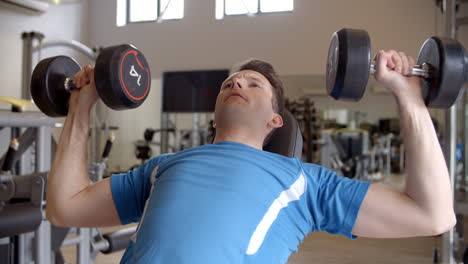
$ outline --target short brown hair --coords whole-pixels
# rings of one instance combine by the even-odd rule
[[[258,59],[250,59],[233,68],[232,72],[236,72],[246,70],[250,70],[255,71],[263,75],[270,83],[272,87],[272,92],[273,94],[272,99],[272,103],[273,111],[283,117],[284,107],[285,109],[284,96],[284,88],[283,84],[278,75],[271,64],[265,61]],[[264,147],[268,143],[275,130],[274,128],[266,137],[263,143]]]

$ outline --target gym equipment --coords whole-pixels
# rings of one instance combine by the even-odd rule
[[[50,249],[51,225],[43,216],[43,201],[47,171],[50,169],[52,144],[51,128],[56,126],[56,120],[49,118],[38,112],[25,112],[21,113],[15,112],[0,111],[0,127],[13,130],[17,128],[26,128],[26,132],[16,135],[10,133],[2,136],[18,139],[19,147],[14,155],[5,154],[5,160],[9,156],[18,161],[18,154],[23,153],[17,165],[8,165],[4,168],[12,173],[0,173],[0,188],[6,191],[1,191],[0,206],[0,218],[2,222],[0,226],[1,237],[0,242],[0,263],[53,263]],[[23,145],[26,149],[28,139],[24,141],[24,134],[33,131],[34,141],[29,146],[33,151],[22,151]],[[32,157],[35,163],[29,163]],[[11,161],[3,161],[10,164]]]
[[[302,97],[291,101],[286,98],[285,105],[286,109],[292,114],[297,121],[300,129],[303,141],[301,155],[302,160],[311,163],[318,163],[319,161],[318,152],[319,154],[319,143],[318,143],[320,136],[319,132],[320,128],[320,119],[318,115],[313,101],[306,97]]]
[[[0,173],[0,217],[3,221],[0,221],[0,238],[12,236],[27,232],[35,231],[42,221],[41,204],[45,181],[45,175],[32,175],[17,177],[10,174],[12,168],[15,155],[18,150],[19,144],[17,139],[13,138],[6,154]],[[12,199],[21,200],[21,202],[10,202]]]
[[[107,168],[107,161],[114,142],[116,137],[114,132],[110,132],[103,151],[100,162],[94,162],[89,164],[88,167],[88,172],[90,180],[94,183],[98,182],[104,178],[104,172]]]
[[[421,77],[423,92],[423,97],[427,106],[433,108],[446,109],[451,107],[455,102],[463,86],[468,80],[468,55],[462,45],[454,39],[444,38],[433,36],[426,40],[420,50],[416,64],[407,75]],[[362,30],[344,28],[334,33],[331,40],[328,53],[326,75],[326,85],[328,94],[338,100],[344,100],[357,101],[361,99],[368,83],[369,75],[375,73],[375,64],[371,60],[371,48],[369,35],[366,31]]]
[[[34,142],[36,137],[36,133],[37,133],[36,129],[32,127],[28,128],[21,134],[17,140],[18,144],[17,149],[9,155],[12,155],[11,160],[7,161],[7,157],[6,157],[9,152],[9,151],[4,155],[0,158],[0,164],[4,164],[2,165],[5,166],[9,167],[8,162],[11,162],[12,169],[16,165],[18,165],[18,162],[23,154],[26,154],[30,147]],[[9,171],[4,167],[2,167],[2,171],[7,172]],[[13,148],[16,148],[15,144],[13,144]],[[11,143],[10,146],[12,145]]]
[[[2,166],[0,171],[3,172],[10,172],[10,171],[13,166],[14,159],[15,155],[18,150],[19,146],[19,143],[17,139],[15,138],[13,138],[10,143],[9,147],[5,156],[5,158]]]
[[[133,236],[137,229],[137,226],[122,229],[114,232],[103,234],[101,239],[93,245],[94,249],[98,250],[102,253],[107,254],[113,253],[127,248],[132,236]]]
[[[149,94],[150,84],[151,80],[149,66],[143,54],[134,47],[124,43],[123,45],[113,46],[103,49],[97,58],[94,77],[97,91],[100,97],[107,106],[115,110],[121,110],[135,108],[142,104]],[[70,95],[70,91],[76,88],[71,79],[81,68],[75,60],[69,57],[63,56],[57,56],[41,60],[33,71],[31,81],[31,95],[38,108],[47,115],[53,117],[57,117],[66,116],[68,112],[68,104]]]
[[[0,238],[14,236],[19,234],[33,231],[38,228],[42,221],[42,211],[41,204],[45,187],[46,177],[47,177],[46,173],[35,173],[28,175],[22,175],[20,176],[0,173],[0,186],[2,190],[0,194],[0,217],[3,221],[0,221]]]
[[[156,133],[160,133],[165,132],[175,134],[176,130],[173,126],[172,128],[162,129],[158,129],[146,128],[143,134],[144,139],[140,140],[138,140],[134,143],[135,145],[135,155],[137,159],[141,160],[141,164],[144,164],[147,160],[151,158],[153,154],[151,145],[155,145],[159,146],[161,145],[159,141],[154,141],[153,139]],[[179,148],[175,146],[170,146],[171,150],[175,152],[180,150],[179,149]]]
[[[35,110],[35,105],[29,100],[19,99],[14,97],[4,96],[0,96],[0,102],[3,103],[7,103],[11,105],[11,111],[14,112],[34,111],[36,110],[37,112],[37,107]]]

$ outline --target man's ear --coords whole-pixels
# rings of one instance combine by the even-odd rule
[[[217,122],[213,121],[213,128],[216,128],[216,123]]]
[[[283,126],[283,120],[280,114],[274,113],[274,117],[268,122],[268,126],[272,128],[278,128]]]

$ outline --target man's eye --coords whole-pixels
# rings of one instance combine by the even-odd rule
[[[222,87],[225,88],[230,88],[232,85],[232,83],[227,83]]]
[[[260,86],[256,83],[251,83],[250,85],[251,87],[260,88]]]

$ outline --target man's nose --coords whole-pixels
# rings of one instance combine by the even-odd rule
[[[234,88],[238,88],[242,89],[244,88],[244,84],[241,79],[235,79],[234,83],[234,85],[235,83]]]

